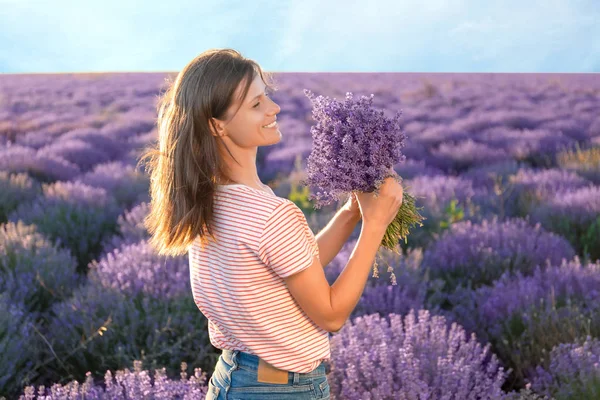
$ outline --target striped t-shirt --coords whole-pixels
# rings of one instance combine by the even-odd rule
[[[300,209],[291,201],[242,184],[219,185],[215,194],[213,227],[216,242],[209,236],[207,245],[202,249],[198,237],[189,250],[191,287],[195,303],[208,321],[209,337],[212,345],[220,349],[239,350],[256,355],[275,367],[292,372],[307,373],[318,367],[322,360],[330,360],[329,332],[316,325],[299,306],[285,284],[284,278],[308,268],[319,254],[316,239]]]

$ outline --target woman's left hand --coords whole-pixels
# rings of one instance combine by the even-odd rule
[[[352,192],[351,191],[351,195],[346,203],[343,207],[345,209],[349,211],[354,216],[360,219],[362,215],[361,214],[358,202],[354,193]]]

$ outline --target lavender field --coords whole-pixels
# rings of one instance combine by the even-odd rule
[[[259,148],[257,163],[262,181],[269,184],[278,196],[290,198],[303,210],[315,235],[337,211],[334,205],[315,210],[299,182],[305,177],[306,161],[311,150],[311,106],[302,89],[342,99],[347,91],[357,96],[374,94],[373,104],[390,116],[402,109],[402,126],[408,137],[405,162],[394,166],[427,218],[401,245],[401,255],[384,250],[354,314],[340,331],[331,335],[331,371],[328,376],[332,399],[600,399],[600,79],[597,74],[419,74],[283,73],[274,75],[279,88],[271,97],[282,107],[278,119],[283,140],[275,146]],[[157,139],[156,102],[172,73],[3,75],[0,79],[0,397],[30,399],[173,399],[205,398],[207,384],[221,351],[209,343],[207,320],[194,303],[190,287],[188,259],[157,256],[149,246],[143,220],[148,211],[149,177],[137,162],[144,147]],[[360,231],[360,224],[345,247],[324,270],[331,285],[345,266]]]

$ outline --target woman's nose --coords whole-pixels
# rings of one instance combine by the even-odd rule
[[[273,102],[273,106],[271,110],[272,113],[276,114],[280,112],[280,108],[279,105],[272,100],[271,101]]]

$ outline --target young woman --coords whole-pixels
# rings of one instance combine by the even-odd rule
[[[256,62],[231,49],[208,50],[191,61],[180,73],[164,95],[158,107],[159,141],[142,158],[150,158],[151,188],[150,213],[144,221],[151,235],[150,242],[159,254],[174,256],[189,253],[192,294],[199,309],[207,319],[211,345],[223,350],[209,381],[207,399],[329,399],[329,387],[325,366],[330,357],[329,334],[340,330],[361,296],[387,225],[393,220],[402,202],[402,188],[395,178],[386,179],[377,197],[371,193],[354,193],[316,238],[300,209],[290,200],[276,196],[270,188],[261,182],[256,165],[257,147],[275,144],[282,139],[276,118],[281,109],[269,96],[269,77]],[[346,267],[332,286],[328,284],[323,269],[337,254],[362,216],[360,237]]]

